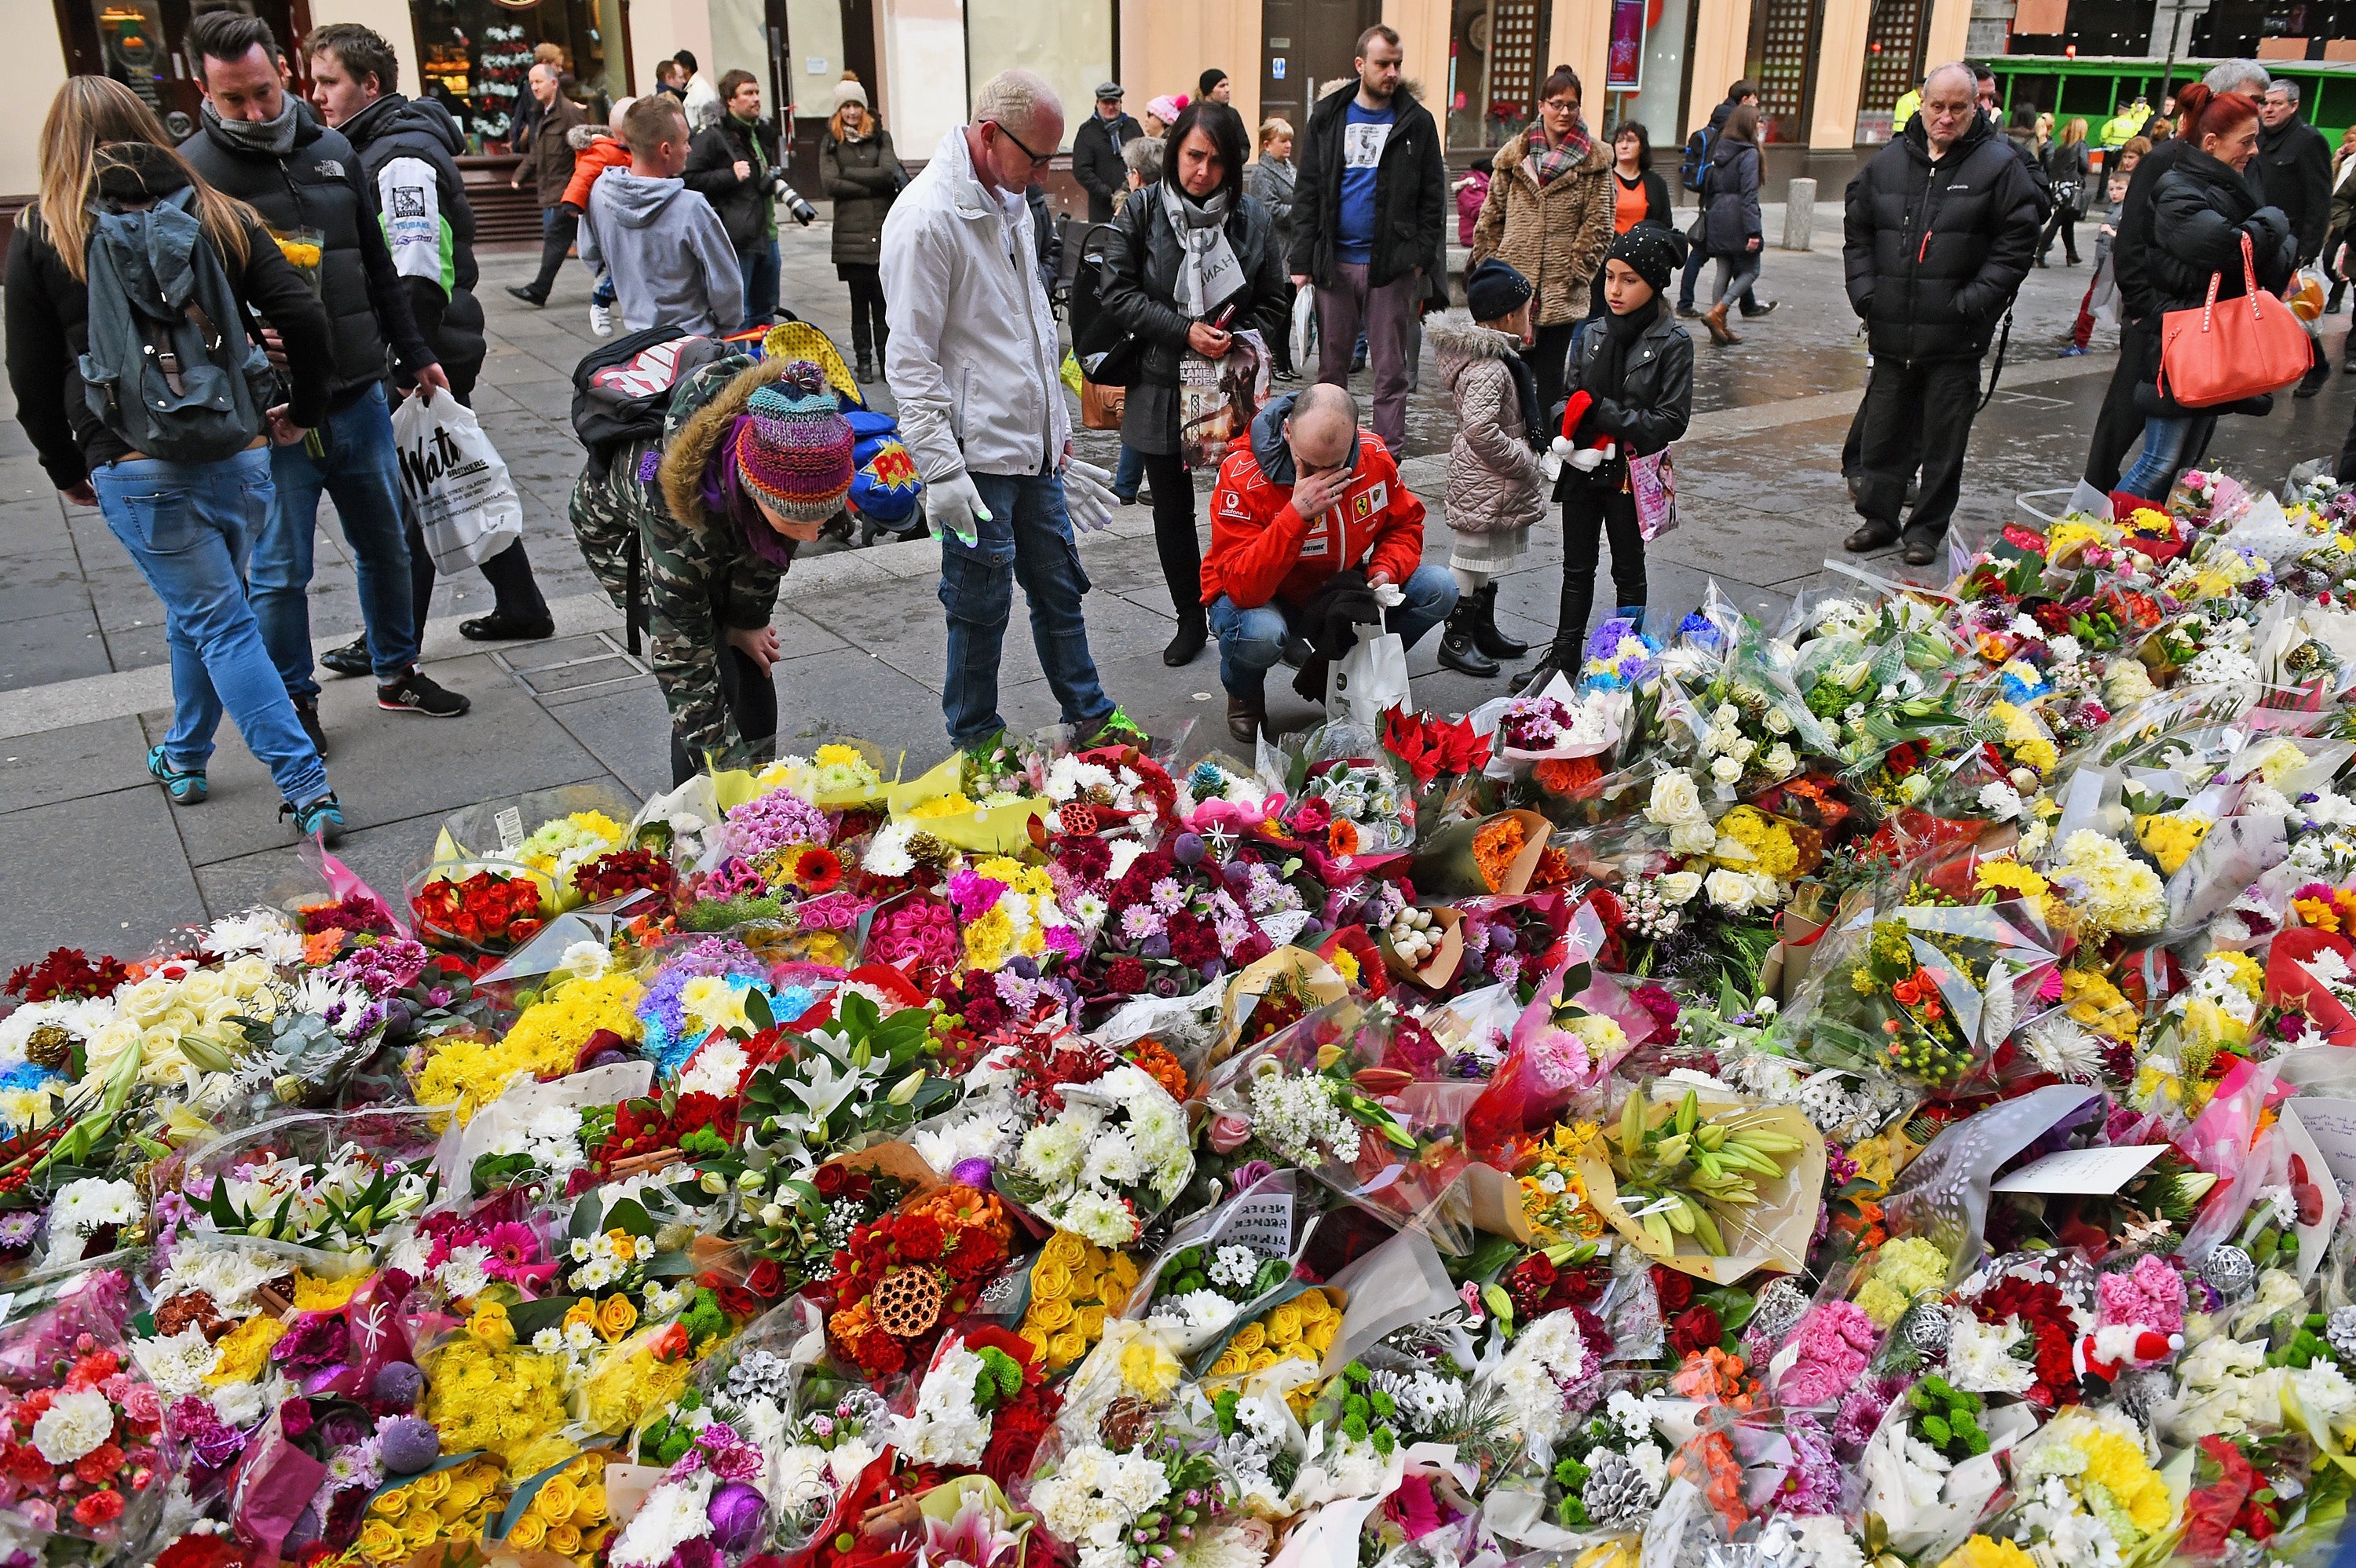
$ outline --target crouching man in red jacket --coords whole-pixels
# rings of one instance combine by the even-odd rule
[[[1212,497],[1212,539],[1202,570],[1203,600],[1219,644],[1230,733],[1246,745],[1265,724],[1264,674],[1278,663],[1304,606],[1336,572],[1356,570],[1386,607],[1384,624],[1409,647],[1449,615],[1458,598],[1457,585],[1446,569],[1421,564],[1424,507],[1401,482],[1396,464],[1382,441],[1359,426],[1355,400],[1343,388],[1322,384],[1269,401],[1224,460]]]

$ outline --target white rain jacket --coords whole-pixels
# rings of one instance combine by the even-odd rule
[[[996,475],[1030,475],[1060,464],[1070,425],[1063,400],[1055,321],[1037,275],[1031,215],[1021,193],[1002,196],[982,186],[973,173],[963,126],[946,134],[930,161],[893,204],[884,225],[881,266],[890,334],[884,369],[898,406],[899,432],[927,485],[968,471]]]

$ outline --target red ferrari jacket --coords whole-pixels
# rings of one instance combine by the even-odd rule
[[[1396,464],[1380,439],[1362,430],[1351,484],[1339,503],[1316,518],[1303,519],[1291,506],[1293,463],[1280,434],[1286,399],[1274,401],[1230,447],[1211,497],[1212,538],[1202,571],[1202,601],[1207,605],[1224,593],[1239,608],[1258,608],[1275,599],[1298,606],[1331,574],[1354,567],[1403,585],[1421,562],[1425,508],[1401,482]]]

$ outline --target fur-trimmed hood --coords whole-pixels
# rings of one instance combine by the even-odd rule
[[[606,124],[584,123],[571,127],[566,133],[566,142],[576,153],[585,150],[594,143],[601,139],[614,140],[614,133]]]
[[[1518,356],[1521,345],[1510,334],[1476,324],[1464,308],[1453,308],[1430,319],[1425,327],[1426,336],[1432,344],[1440,377],[1452,390],[1460,376],[1471,365],[1484,361],[1503,361]]]
[[[734,374],[706,403],[691,414],[669,441],[659,468],[659,482],[669,514],[685,527],[701,529],[711,525],[701,497],[702,475],[734,418],[743,412],[755,389],[776,381],[790,362],[781,357],[760,360]]]

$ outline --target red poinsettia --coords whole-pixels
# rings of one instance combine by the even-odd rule
[[[131,978],[125,965],[111,955],[102,955],[94,964],[80,948],[58,947],[37,964],[23,965],[13,971],[4,989],[5,994],[22,996],[29,1003],[63,999],[107,997]]]
[[[1485,761],[1490,747],[1486,739],[1476,733],[1467,717],[1446,722],[1433,716],[1408,712],[1401,704],[1383,713],[1383,746],[1410,768],[1418,785],[1427,784],[1441,774],[1460,774],[1471,772]]]

